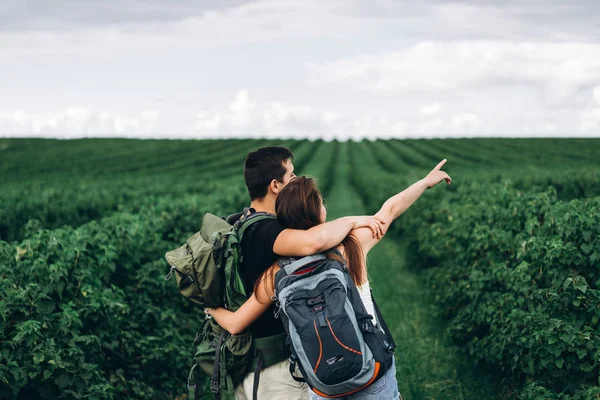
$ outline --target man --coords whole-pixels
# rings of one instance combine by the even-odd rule
[[[368,226],[376,237],[382,236],[381,222],[373,217],[345,217],[305,230],[286,229],[275,219],[260,221],[250,226],[244,234],[242,241],[243,260],[241,266],[241,271],[247,291],[252,292],[256,282],[267,269],[281,256],[295,256],[300,257],[322,252],[339,244],[351,230],[361,226]],[[274,304],[249,327],[256,343],[267,343],[264,359],[268,359],[260,375],[260,383],[257,388],[257,398],[261,400],[276,399],[309,399],[308,385],[295,381],[289,372],[289,356],[283,341],[285,337],[283,326],[279,320],[274,317]],[[278,194],[294,176],[293,155],[286,147],[264,147],[247,155],[244,167],[244,178],[251,200],[252,211],[275,214],[275,205]],[[252,399],[257,380],[252,371],[236,389],[236,399],[241,400]]]

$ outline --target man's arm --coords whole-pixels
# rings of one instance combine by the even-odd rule
[[[274,243],[273,248],[273,253],[283,256],[305,256],[315,254],[327,250],[336,246],[354,229],[362,227],[366,227],[370,229],[374,237],[381,237],[384,231],[382,227],[383,222],[376,217],[368,216],[363,216],[359,217],[343,217],[330,222],[324,223],[306,230],[285,229],[278,235]]]

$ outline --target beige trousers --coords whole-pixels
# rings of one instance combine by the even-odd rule
[[[260,381],[257,396],[258,400],[310,400],[308,384],[298,382],[293,379],[289,371],[289,359],[273,365],[264,369],[260,373]],[[235,388],[235,396],[236,400],[252,400],[254,377],[254,372],[248,374],[240,384]]]

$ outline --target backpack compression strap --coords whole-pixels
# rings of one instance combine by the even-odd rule
[[[220,386],[220,382],[221,376],[220,377],[221,361],[220,359],[221,355],[221,348],[226,335],[228,333],[224,328],[220,335],[216,346],[215,355],[215,359],[213,367],[213,374],[210,382],[211,384],[211,390],[214,394],[215,400],[221,400]]]

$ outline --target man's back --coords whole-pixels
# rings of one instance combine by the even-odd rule
[[[242,252],[243,258],[240,269],[243,278],[247,293],[253,293],[255,282],[260,279],[264,272],[275,263],[278,257],[273,251],[273,245],[277,237],[285,228],[276,220],[270,220],[259,221],[248,228],[242,239]],[[272,304],[255,322],[251,324],[250,328],[254,338],[258,338],[276,335],[285,332],[280,321],[274,317],[274,305]]]

